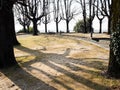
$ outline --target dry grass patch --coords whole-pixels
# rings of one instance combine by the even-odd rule
[[[106,89],[110,90],[110,87],[115,86],[120,86],[119,81],[119,80],[112,79],[108,79],[104,76],[102,76],[101,72],[105,70],[107,70],[108,60],[108,51],[100,47],[87,42],[85,42],[81,40],[77,40],[69,37],[70,36],[49,35],[42,35],[38,36],[28,36],[24,38],[18,37],[18,39],[20,42],[22,46],[19,46],[15,47],[15,52],[17,60],[18,61],[20,65],[19,67],[15,67],[5,70],[1,72],[4,73],[4,77],[8,79],[3,79],[1,84],[0,82],[0,90],[5,90],[5,88],[7,88],[6,90],[14,90],[15,86],[18,90],[106,90]],[[9,86],[4,86],[8,84],[9,82]]]

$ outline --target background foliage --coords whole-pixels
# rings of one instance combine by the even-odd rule
[[[84,20],[79,20],[74,27],[74,31],[78,33],[85,33],[85,31]],[[86,21],[86,28],[88,34],[90,31],[90,23],[88,18]],[[93,27],[92,28],[93,30]]]

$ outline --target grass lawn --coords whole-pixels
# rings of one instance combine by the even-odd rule
[[[21,45],[22,46],[16,46],[14,49],[16,58],[19,64],[19,67],[15,67],[4,70],[0,73],[0,90],[52,90],[120,90],[116,88],[120,86],[120,81],[115,79],[107,79],[105,75],[104,77],[101,73],[107,70],[108,61],[109,55],[109,51],[102,48],[93,44],[88,42],[84,42],[83,40],[79,40],[75,38],[71,38],[70,36],[50,35],[40,35],[38,36],[25,36],[27,37],[18,36],[18,40],[20,41]]]

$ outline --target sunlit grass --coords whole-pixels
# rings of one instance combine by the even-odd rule
[[[31,61],[35,59],[35,56],[23,56],[15,58],[17,59],[18,63],[22,63],[20,64],[25,63]]]
[[[104,49],[100,47],[87,42],[85,42],[81,40],[77,40],[74,38],[70,38],[69,36],[51,35],[40,35],[38,36],[28,36],[24,38],[18,37],[18,39],[20,42],[22,46],[19,46],[15,47],[15,50],[16,58],[21,67],[24,68],[26,72],[29,72],[29,74],[50,85],[54,87],[59,90],[103,90],[110,89],[110,87],[115,86],[120,86],[119,80],[113,79],[107,79],[105,75],[103,77],[102,72],[107,70],[109,54],[109,51]],[[31,81],[32,84],[35,80],[33,79],[25,79],[29,81],[28,85]],[[22,76],[19,78],[28,78],[26,77]]]
[[[29,46],[32,47],[35,45],[36,47],[36,45],[43,46],[51,45],[55,44],[59,44],[70,43],[71,41],[71,43],[76,41],[72,40],[68,39],[70,38],[62,38],[62,36],[56,37],[58,36],[46,35],[40,35],[38,36],[30,36],[23,38],[18,38],[19,40],[22,44],[23,45]]]

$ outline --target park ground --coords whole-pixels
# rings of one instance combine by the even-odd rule
[[[26,35],[18,35],[17,37],[19,41],[21,44],[21,46],[14,46],[15,56],[19,64],[19,66],[12,67],[7,69],[0,70],[0,90],[119,90],[120,84],[120,80],[112,78],[107,78],[107,77],[104,73],[107,69],[109,58],[109,39],[108,41],[109,36],[105,34],[94,34],[93,37],[95,40],[91,40],[90,35],[91,34],[77,34],[73,33],[71,34],[53,35],[49,35],[43,34],[38,36]],[[101,39],[96,41],[96,37],[97,38]]]

